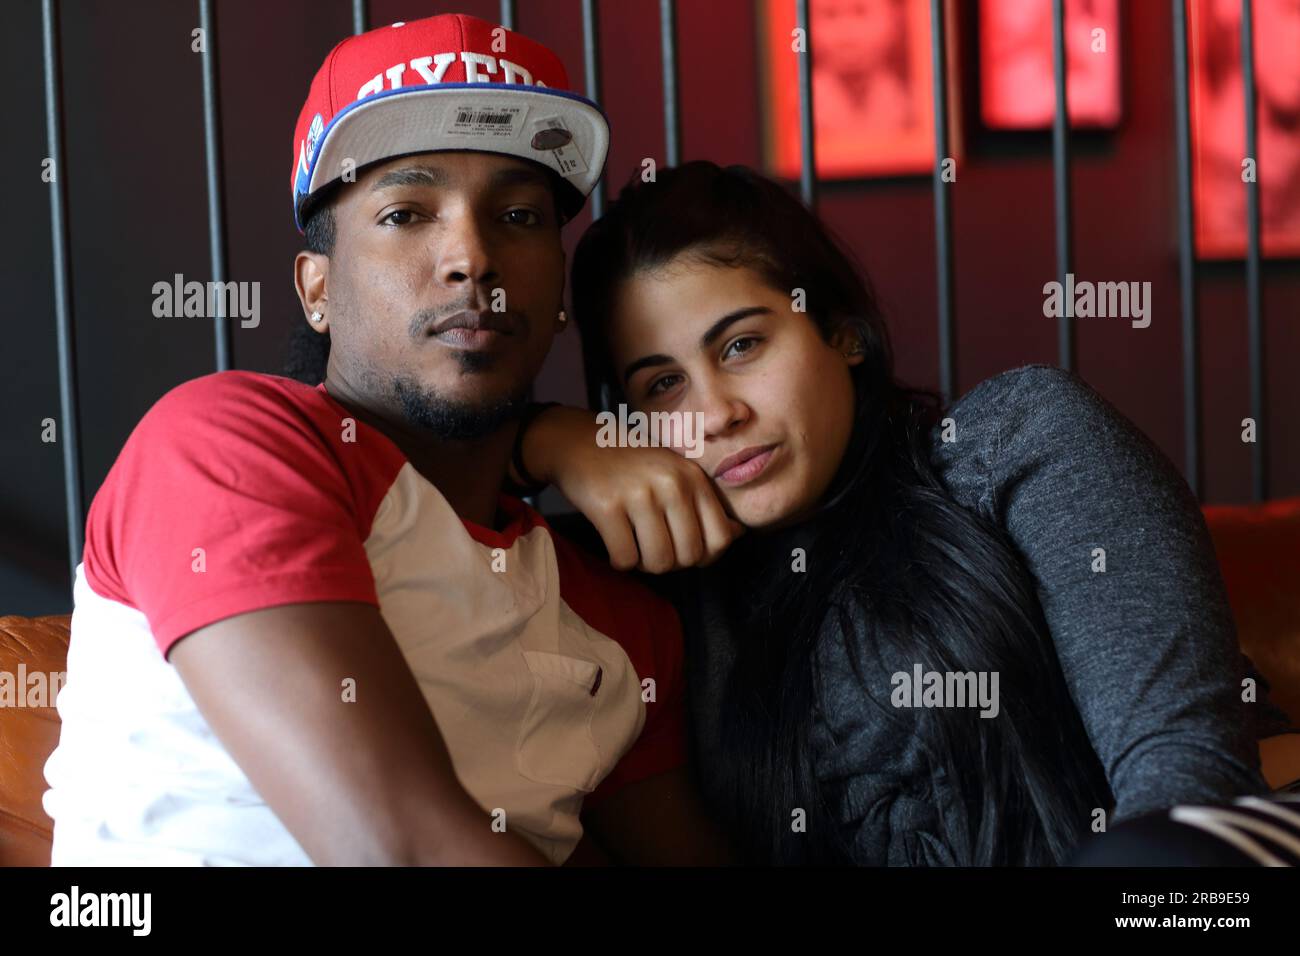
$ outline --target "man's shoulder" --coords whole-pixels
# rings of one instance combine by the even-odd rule
[[[147,412],[141,422],[179,417],[202,420],[227,417],[240,420],[256,417],[272,419],[283,418],[286,413],[301,413],[307,410],[324,408],[328,401],[320,389],[279,375],[239,370],[212,373],[182,382],[164,393]]]
[[[144,415],[126,442],[122,457],[173,458],[257,463],[290,462],[304,469],[325,467],[345,473],[377,471],[390,475],[405,459],[393,444],[365,422],[357,421],[320,386],[312,386],[280,375],[235,370],[213,373],[183,382],[166,392]]]
[[[246,371],[225,371],[202,376],[174,386],[155,402],[132,430],[92,503],[90,518],[103,517],[106,512],[138,514],[137,502],[148,502],[155,511],[163,500],[188,503],[194,508],[220,497],[227,512],[235,501],[242,506],[296,500],[301,508],[306,498],[323,505],[379,496],[405,461],[397,447],[363,423],[350,423],[346,413],[322,389],[280,376]]]

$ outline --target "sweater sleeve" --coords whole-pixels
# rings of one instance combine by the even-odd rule
[[[1032,365],[988,379],[952,407],[950,428],[935,430],[934,461],[954,494],[1005,528],[1032,575],[1067,684],[1117,801],[1112,822],[1179,803],[1222,800],[1267,790],[1259,771],[1257,737],[1286,730],[1289,721],[1268,701],[1266,683],[1255,703],[1243,702],[1242,677],[1259,677],[1238,647],[1235,627],[1209,535],[1198,504],[1171,463],[1137,429],[1080,379],[1060,369]]]

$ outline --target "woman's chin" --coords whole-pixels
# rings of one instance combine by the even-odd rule
[[[736,519],[747,528],[753,530],[775,529],[798,522],[801,510],[798,503],[787,496],[779,493],[779,489],[756,488],[750,491],[738,489],[726,494],[727,503]]]

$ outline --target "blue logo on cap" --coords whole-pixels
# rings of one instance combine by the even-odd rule
[[[309,165],[313,160],[318,142],[324,127],[322,115],[317,112],[310,125],[306,141],[306,160]]]

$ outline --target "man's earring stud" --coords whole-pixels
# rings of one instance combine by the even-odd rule
[[[557,316],[557,321],[562,330],[566,325],[568,320],[566,312],[564,310],[560,310]]]
[[[313,323],[320,323],[323,319],[323,315],[320,311],[315,311],[311,314],[310,321]]]

